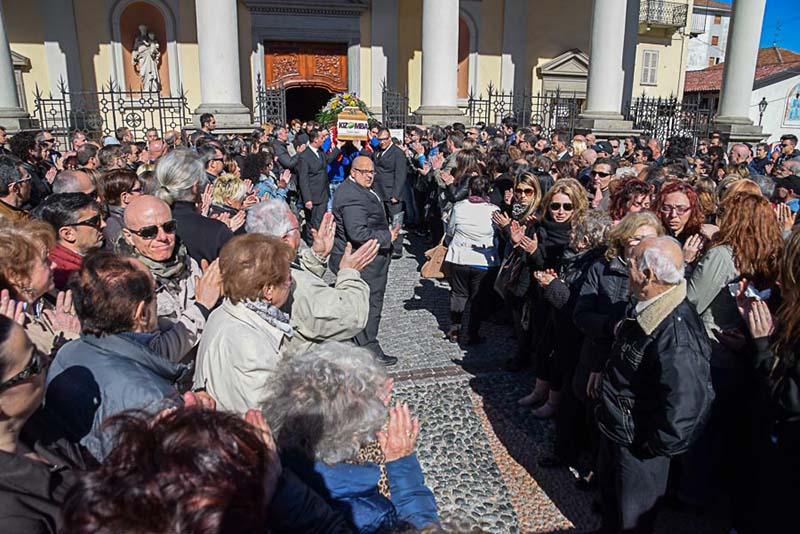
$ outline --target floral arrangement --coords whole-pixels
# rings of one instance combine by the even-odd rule
[[[352,107],[357,108],[361,111],[366,114],[369,119],[373,119],[373,115],[369,110],[366,104],[362,101],[353,93],[347,92],[334,95],[320,112],[316,115],[316,121],[323,125],[330,125],[335,123],[338,115],[347,107]]]

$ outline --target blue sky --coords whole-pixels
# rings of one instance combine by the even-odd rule
[[[800,2],[796,0],[767,0],[766,9],[761,36],[761,47],[766,47],[776,44],[781,47],[800,53],[800,33],[798,29],[800,25]]]

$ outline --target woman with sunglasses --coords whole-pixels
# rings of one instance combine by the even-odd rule
[[[51,358],[40,350],[30,341],[22,327],[14,320],[0,313],[0,522],[3,532],[40,533],[56,534],[61,528],[60,508],[68,491],[77,480],[78,473],[87,468],[79,446],[71,444],[64,439],[52,440],[45,438],[52,423],[48,423],[40,410],[45,392],[45,374]]]
[[[52,269],[53,263],[48,257],[49,250],[56,244],[52,227],[43,221],[30,221],[13,225],[0,225],[0,270],[0,312],[15,318],[23,325],[28,336],[41,352],[51,355],[67,341],[78,336],[81,328],[73,310],[71,292],[59,292],[55,298],[50,295],[54,288]]]
[[[588,209],[588,201],[584,187],[575,179],[564,179],[558,181],[546,194],[542,203],[542,216],[537,224],[537,231],[532,243],[522,240],[519,244],[532,255],[531,262],[534,270],[539,271],[552,270],[559,273],[562,268],[562,263],[570,241],[573,221],[579,221]],[[535,347],[536,381],[533,392],[519,400],[519,405],[534,406],[544,404],[534,411],[534,416],[544,418],[552,417],[555,413],[559,400],[560,385],[556,379],[555,387],[551,393],[552,365],[550,355],[553,345],[552,308],[542,297],[540,287],[536,286],[534,293],[534,300],[530,315],[532,325],[536,325],[532,346]]]
[[[506,242],[506,248],[503,255],[504,259],[495,287],[502,295],[512,315],[512,322],[517,340],[517,352],[508,364],[509,370],[520,370],[528,365],[530,354],[530,338],[529,331],[524,319],[528,304],[531,281],[531,271],[528,264],[530,259],[529,254],[522,246],[518,246],[523,235],[526,239],[526,243],[530,243],[536,232],[536,218],[542,197],[540,184],[536,176],[527,172],[519,175],[515,182],[513,190],[514,199],[510,216],[500,211],[495,212],[491,219],[502,232]],[[512,243],[512,237],[517,238],[517,243]]]

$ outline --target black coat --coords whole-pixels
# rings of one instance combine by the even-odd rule
[[[339,154],[339,150],[335,149],[329,154],[325,154],[321,149],[317,151],[319,155],[315,154],[312,148],[309,147],[299,154],[296,167],[298,178],[298,184],[300,191],[300,196],[303,203],[310,201],[316,205],[323,204],[327,204],[329,197],[329,180],[327,172],[327,164]]]
[[[404,200],[407,175],[407,162],[405,154],[400,148],[393,144],[384,151],[377,151],[373,154],[373,158],[375,171],[375,180],[373,188],[383,202],[389,202],[392,197],[402,201]]]
[[[300,155],[301,153],[296,152],[293,156],[289,154],[287,144],[277,139],[272,141],[272,146],[277,163],[275,171],[278,176],[282,170],[287,169],[294,171]]]
[[[601,399],[596,414],[600,430],[612,441],[630,448],[638,457],[672,456],[685,452],[704,424],[714,395],[710,375],[711,345],[703,324],[693,305],[685,297],[685,283],[672,289],[638,315],[634,314],[632,305],[620,327],[604,372]]]
[[[194,202],[176,201],[172,208],[173,217],[177,223],[177,236],[186,247],[189,255],[199,263],[204,259],[211,262],[218,257],[221,249],[233,235],[230,229],[222,222],[203,216],[195,211]]]

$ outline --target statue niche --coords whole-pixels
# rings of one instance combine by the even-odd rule
[[[142,91],[149,92],[160,92],[161,88],[161,83],[159,71],[159,65],[161,57],[160,46],[154,33],[149,31],[147,25],[139,25],[139,33],[136,37],[131,50],[131,57],[133,66],[141,81]]]

